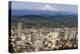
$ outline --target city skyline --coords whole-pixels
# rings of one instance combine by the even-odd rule
[[[30,52],[45,51],[63,50],[70,49],[78,49],[78,14],[77,10],[78,6],[76,5],[62,4],[58,4],[44,3],[28,2],[12,1],[13,2],[9,2],[9,13],[10,17],[9,18],[11,21],[8,22],[10,23],[9,30],[10,28],[9,33],[9,52],[14,53],[19,53]]]

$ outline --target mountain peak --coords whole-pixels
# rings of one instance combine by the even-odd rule
[[[46,5],[39,9],[44,10],[54,11],[58,9],[51,7],[53,6],[46,4],[48,5]]]

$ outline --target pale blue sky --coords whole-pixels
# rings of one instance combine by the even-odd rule
[[[54,9],[58,9],[60,11],[64,11],[77,13],[78,9],[78,6],[76,5],[70,5],[58,4],[46,3],[40,3],[28,2],[23,2],[17,1],[13,1],[12,4],[12,9],[26,9],[39,10],[39,8],[43,8],[44,6],[49,5]]]

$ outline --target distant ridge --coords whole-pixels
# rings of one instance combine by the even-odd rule
[[[53,11],[41,10],[11,10],[12,14],[12,16],[17,16],[30,15],[34,14],[37,15],[53,15],[51,16],[56,15],[77,15],[77,13],[66,12],[60,11]]]
[[[15,23],[19,22],[26,23],[31,23],[42,24],[46,24],[59,25],[63,25],[68,26],[66,25],[71,26],[77,26],[78,22],[78,18],[77,17],[79,16],[73,15],[64,15],[56,16],[58,15],[54,16],[48,16],[34,15],[25,15],[23,16],[13,16],[12,15],[11,22]]]

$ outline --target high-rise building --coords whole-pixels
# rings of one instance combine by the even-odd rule
[[[22,30],[22,23],[18,23],[17,27],[17,31],[18,37],[21,36]]]
[[[69,38],[70,34],[69,28],[67,27],[65,27],[64,39],[67,40]]]

